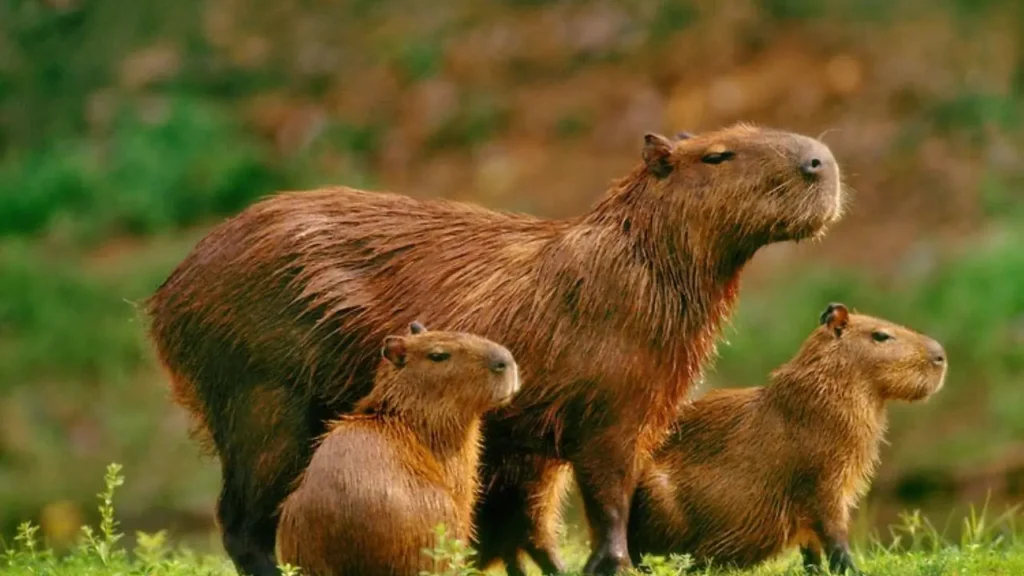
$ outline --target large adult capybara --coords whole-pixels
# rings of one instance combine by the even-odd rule
[[[820,318],[820,327],[811,334],[794,358],[773,372],[768,387],[713,391],[682,410],[677,427],[642,475],[635,494],[629,525],[630,552],[636,560],[643,554],[689,553],[700,566],[710,563],[747,568],[799,546],[807,571],[820,570],[824,552],[832,573],[857,571],[849,553],[847,537],[851,511],[868,487],[886,427],[886,402],[892,400],[916,401],[926,399],[943,386],[948,365],[943,347],[931,338],[885,320],[851,313],[841,304],[830,304]]]
[[[523,388],[511,405],[485,417],[484,494],[478,508],[478,546],[484,558],[506,557],[507,531],[526,524],[514,518],[548,518],[549,491],[571,463],[593,535],[586,573],[608,573],[630,564],[625,534],[630,502],[641,463],[663,440],[691,383],[713,351],[720,323],[735,303],[741,269],[760,247],[773,242],[818,237],[840,216],[843,196],[838,166],[827,146],[812,138],[771,129],[739,125],[674,141],[655,134],[645,135],[641,165],[616,183],[587,214],[559,221],[492,211],[474,205],[339,188],[279,194],[257,203],[214,229],[200,242],[147,302],[152,340],[171,377],[174,396],[196,416],[222,461],[223,484],[217,510],[225,547],[241,573],[275,574],[273,555],[278,506],[309,460],[311,440],[324,432],[326,420],[349,411],[371,388],[381,338],[402,328],[418,316],[435,328],[477,334],[508,346],[519,364]],[[550,542],[530,542],[525,545],[549,568],[560,562]]]
[[[435,546],[434,528],[443,523],[451,536],[468,542],[471,536],[473,506],[477,495],[481,416],[510,400],[520,385],[512,353],[498,344],[473,335],[427,331],[419,322],[410,325],[411,336],[386,336],[381,353],[383,357],[372,393],[360,402],[354,414],[343,416],[331,425],[295,490],[282,505],[277,540],[281,562],[297,566],[308,576],[415,576],[435,566],[422,550]]]

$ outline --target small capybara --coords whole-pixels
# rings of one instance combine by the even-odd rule
[[[517,368],[511,353],[500,345],[474,335],[427,331],[420,323],[413,323],[407,337],[391,336],[384,338],[381,361],[373,391],[349,414],[332,423],[295,490],[282,505],[277,540],[281,562],[298,566],[306,575],[416,576],[433,565],[422,551],[435,545],[433,528],[444,523],[451,536],[468,542],[472,531],[473,504],[476,497],[481,416],[509,400],[519,388]]]
[[[823,553],[832,572],[857,572],[849,552],[847,538],[851,511],[868,487],[886,427],[886,402],[892,400],[916,401],[926,399],[942,387],[948,367],[943,347],[934,339],[882,319],[851,313],[843,304],[830,304],[820,318],[820,325],[804,343],[795,357],[772,373],[769,387],[716,390],[682,409],[676,428],[641,476],[634,498],[629,525],[630,550],[635,562],[643,554],[688,553],[700,565],[713,564],[747,568],[798,546],[807,572],[820,570]]]
[[[277,194],[255,204],[210,231],[147,301],[151,338],[170,377],[175,398],[197,418],[199,436],[209,438],[222,466],[222,487],[217,510],[225,548],[242,574],[277,575],[273,557],[278,507],[311,458],[311,440],[325,432],[325,422],[349,411],[371,390],[381,337],[402,329],[422,310],[427,326],[476,334],[508,346],[518,363],[524,387],[511,404],[485,417],[482,494],[477,511],[478,551],[483,562],[513,557],[522,548],[551,571],[562,565],[552,543],[536,537],[557,512],[554,494],[571,464],[593,536],[585,573],[610,573],[630,564],[626,535],[630,501],[641,465],[665,438],[681,400],[713,351],[720,325],[736,301],[741,270],[759,248],[773,242],[819,237],[840,217],[844,196],[837,162],[823,142],[801,135],[744,124],[673,141],[653,133],[645,136],[641,163],[582,216],[557,221],[493,211],[469,204],[339,188]]]

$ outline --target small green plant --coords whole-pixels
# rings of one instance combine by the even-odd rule
[[[633,570],[633,573],[637,575],[658,576],[682,576],[690,571],[693,564],[692,559],[687,555],[672,554],[667,557],[644,555],[638,568]]]
[[[440,524],[434,530],[438,542],[433,549],[423,549],[423,553],[433,560],[431,570],[421,572],[420,576],[482,576],[481,572],[472,566],[471,559],[476,553],[470,546],[461,540],[450,536],[445,525]]]
[[[26,521],[21,523],[18,528],[17,534],[15,537],[15,542],[20,544],[27,555],[31,558],[36,558],[37,554],[36,545],[36,534],[40,528]]]
[[[101,501],[99,508],[101,519],[98,535],[90,526],[83,526],[84,544],[94,552],[103,565],[107,566],[115,559],[121,559],[125,552],[115,546],[122,536],[117,530],[118,524],[114,517],[113,496],[117,488],[123,485],[124,477],[120,474],[121,468],[120,464],[112,463],[108,467],[105,477],[105,490],[99,494]]]
[[[134,552],[142,566],[150,570],[156,570],[169,552],[167,545],[167,534],[165,530],[161,530],[153,534],[149,534],[144,532],[136,532],[136,537],[137,543]]]
[[[937,551],[943,546],[944,540],[940,533],[917,509],[909,512],[905,511],[899,513],[900,522],[889,529],[892,542],[885,550],[894,553],[899,551],[916,552]]]
[[[115,516],[114,498],[116,490],[125,483],[120,464],[113,463],[108,465],[104,479],[104,488],[98,495],[100,521],[98,527],[82,526],[79,545],[68,554],[59,556],[52,550],[43,547],[36,537],[40,527],[26,521],[20,524],[12,547],[6,549],[0,559],[0,574],[7,576],[32,576],[44,574],[48,576],[94,575],[99,576],[227,576],[235,573],[227,560],[220,557],[199,557],[185,549],[172,550],[168,545],[166,532],[162,531],[152,534],[136,532],[137,544],[131,554],[120,545],[123,537]]]

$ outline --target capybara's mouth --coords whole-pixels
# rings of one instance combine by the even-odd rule
[[[943,367],[938,375],[929,374],[922,377],[918,384],[913,388],[913,393],[906,399],[911,402],[927,401],[944,387],[946,376],[946,371]]]
[[[495,394],[498,406],[506,406],[512,403],[521,386],[517,371],[513,373],[505,378],[503,382],[496,387]]]
[[[840,220],[843,214],[844,196],[843,186],[837,180],[814,185],[809,193],[818,209],[814,214],[807,218],[799,219],[785,218],[780,220],[772,235],[773,241],[784,240],[799,241],[809,239],[820,239],[826,235],[830,226]]]
[[[945,365],[941,368],[941,372],[936,381],[932,381],[929,390],[929,396],[937,393],[944,387],[947,373],[948,371]]]
[[[829,215],[827,219],[826,226],[834,223],[841,219],[843,215],[846,192],[845,188],[840,179],[838,174],[836,174],[830,191],[827,189],[823,190],[830,205]]]
[[[803,240],[821,238],[826,234],[829,222],[819,218],[820,219],[807,220],[798,222],[788,219],[779,220],[770,233],[769,236],[771,242],[792,241],[798,242]]]

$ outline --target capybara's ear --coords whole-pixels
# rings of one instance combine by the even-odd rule
[[[675,137],[677,141],[678,140],[686,140],[691,138],[694,136],[689,132],[685,131],[682,131],[677,133]]]
[[[397,367],[403,367],[406,361],[406,344],[404,338],[397,336],[388,336],[384,338],[383,347],[381,353],[383,357]]]
[[[427,331],[423,324],[416,320],[415,320],[409,325],[410,333],[414,335],[422,333]]]
[[[821,315],[819,320],[821,325],[825,325],[834,333],[836,337],[840,336],[847,325],[849,317],[849,312],[846,306],[840,303],[830,303]]]
[[[670,158],[673,146],[672,142],[662,135],[654,133],[646,133],[644,137],[644,145],[642,156],[649,172],[657,178],[661,179],[666,177],[672,172],[673,168]]]

